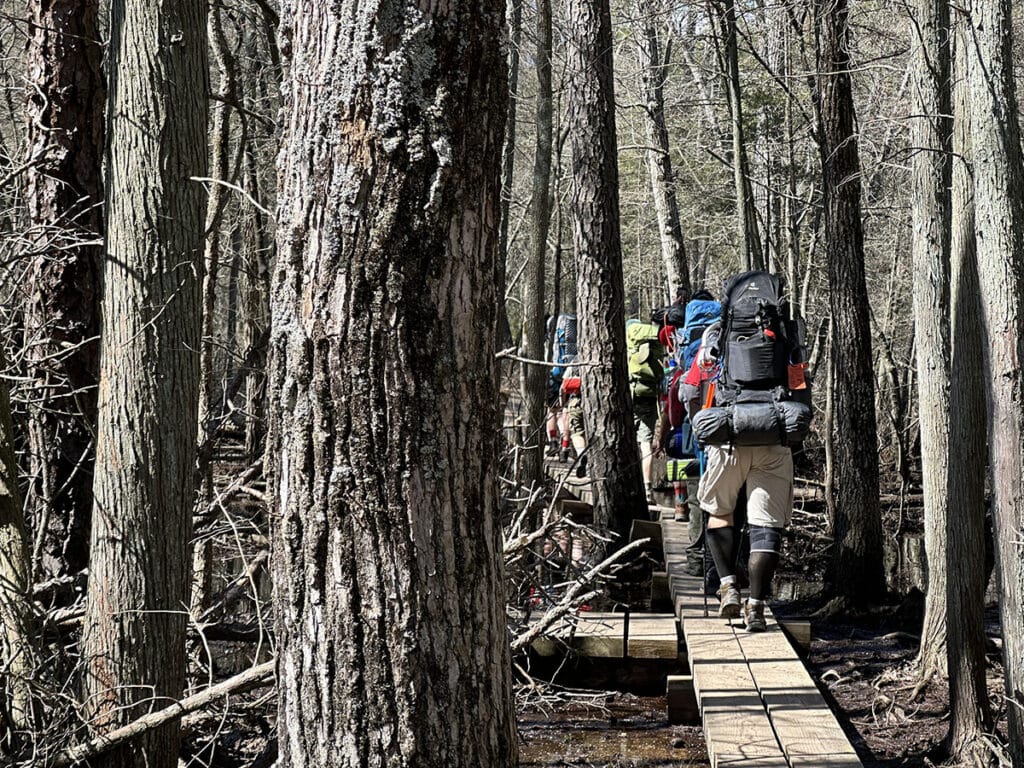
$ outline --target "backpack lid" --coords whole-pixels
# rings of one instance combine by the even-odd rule
[[[722,306],[719,302],[712,300],[695,300],[687,303],[685,316],[686,320],[684,328],[688,331],[706,327],[720,318],[722,311]]]
[[[752,270],[734,276],[726,281],[723,293],[722,314],[723,318],[727,319],[730,309],[741,301],[760,300],[779,306],[785,304],[784,293],[785,282],[782,276],[772,274],[763,270]]]

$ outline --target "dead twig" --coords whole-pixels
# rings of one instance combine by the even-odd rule
[[[69,768],[110,750],[141,735],[192,712],[200,710],[218,699],[234,694],[239,694],[272,683],[276,662],[270,661],[251,668],[240,674],[155,712],[146,715],[133,722],[64,751],[55,759],[54,768]]]

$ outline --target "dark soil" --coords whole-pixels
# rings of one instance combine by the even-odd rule
[[[914,697],[917,681],[913,670],[923,618],[924,595],[912,588],[907,595],[892,595],[892,603],[859,616],[841,615],[812,621],[812,647],[806,660],[809,670],[828,699],[867,768],[913,768],[936,765],[945,760],[940,747],[948,729],[948,685],[944,679],[933,679]],[[823,504],[815,501],[797,507],[776,586],[777,600],[773,605],[777,615],[811,617],[827,602],[820,590],[832,544],[826,535]],[[996,715],[996,733],[1003,742],[1007,739],[1001,656],[996,639],[1000,634],[994,594],[990,594],[986,626],[990,639],[988,677],[990,702]],[[887,537],[895,537],[896,531],[913,536],[921,529],[921,508],[892,502],[882,510]]]

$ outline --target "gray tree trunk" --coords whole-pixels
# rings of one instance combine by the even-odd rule
[[[595,364],[582,369],[582,397],[588,438],[589,474],[593,481],[595,522],[627,536],[633,516],[646,517],[647,509],[631,407],[626,360],[624,290],[619,217],[618,172],[613,83],[612,38],[608,0],[569,0],[567,8],[570,21],[568,65],[571,75],[569,117],[574,185],[572,204],[574,245],[577,259],[577,297],[579,317],[579,352],[582,362]]]
[[[29,415],[29,478],[25,507],[35,530],[32,562],[35,575],[55,576],[78,572],[87,565],[93,476],[96,388],[99,366],[100,239],[103,226],[101,166],[103,148],[105,87],[101,69],[102,47],[98,30],[98,0],[34,0],[30,4],[29,42],[27,52],[29,165],[26,171],[26,201],[33,255],[29,273],[29,299],[25,308],[26,363],[32,383],[32,405]]]
[[[228,201],[227,188],[220,183],[210,183],[205,229],[204,271],[202,285],[202,315],[200,360],[199,443],[207,448],[199,450],[198,473],[200,486],[198,508],[207,509],[214,496],[212,464],[217,428],[218,414],[214,412],[221,383],[215,362],[218,283],[223,252],[221,220]],[[218,94],[224,99],[214,104],[211,123],[210,169],[211,179],[230,181],[230,140],[231,126],[229,101],[236,101],[235,68],[223,28],[219,3],[213,3],[207,17],[210,49],[218,74]],[[198,616],[207,606],[213,583],[213,537],[205,537],[198,542],[193,554],[193,586],[190,604]]]
[[[637,4],[639,35],[637,44],[639,64],[643,81],[644,104],[643,119],[648,147],[646,152],[661,246],[662,258],[668,283],[670,298],[674,301],[681,297],[685,301],[689,299],[691,292],[690,276],[680,219],[664,104],[664,84],[667,76],[668,54],[663,57],[652,3],[648,0],[639,0]]]
[[[915,60],[912,176],[913,180],[912,209],[913,304],[915,320],[919,423],[925,520],[924,536],[929,568],[924,620],[917,663],[922,681],[946,670],[946,520],[948,512],[948,493],[950,408],[949,397],[950,361],[950,244],[951,125],[949,21],[948,0],[917,0],[916,12]]]
[[[508,12],[509,48],[508,64],[509,68],[508,82],[509,102],[503,151],[501,216],[498,258],[499,289],[498,294],[501,298],[498,309],[498,346],[504,348],[512,339],[505,299],[506,271],[507,267],[511,205],[514,188],[520,65],[520,48],[522,36],[522,18],[523,0],[510,0]]]
[[[30,683],[32,671],[31,633],[30,629],[31,607],[27,599],[29,550],[21,497],[18,486],[18,468],[15,455],[15,444],[8,387],[6,381],[0,381],[0,662],[3,670],[0,691],[5,712],[10,714],[10,725],[22,730],[31,726]],[[10,739],[10,734],[4,734],[4,742]],[[7,365],[0,354],[0,365]]]
[[[957,459],[950,462],[948,474],[948,509],[946,523],[947,661],[950,695],[950,727],[947,745],[953,760],[970,765],[973,759],[987,760],[984,738],[989,721],[985,644],[986,537],[985,514],[985,475],[987,463],[987,435],[980,426],[987,423],[985,395],[975,375],[951,375],[950,380],[949,441]],[[972,118],[968,77],[967,18],[957,13],[954,42],[955,56],[953,91],[953,157],[951,201],[951,372],[980,371],[984,369],[984,334],[976,251],[971,132]]]
[[[743,120],[742,93],[738,55],[737,12],[735,0],[724,0],[722,7],[715,6],[719,16],[719,23],[724,49],[724,71],[727,89],[732,131],[732,154],[737,217],[739,228],[740,262],[746,270],[766,268],[757,219],[755,199],[750,178],[750,166],[746,148]]]
[[[82,641],[86,713],[94,730],[101,734],[180,697],[184,685],[186,611],[189,598],[190,541],[194,494],[199,385],[200,297],[206,193],[194,177],[206,177],[207,85],[206,3],[199,0],[115,0],[111,7],[109,127],[106,161],[107,213],[99,409],[89,587]],[[180,727],[176,721],[105,757],[108,767],[177,768]]]
[[[859,158],[850,73],[848,14],[846,0],[818,0],[815,21],[818,27],[817,97],[825,220],[825,250],[829,255],[828,271],[832,325],[832,369],[834,376],[832,395],[832,479],[826,495],[832,520],[835,552],[827,578],[834,594],[856,604],[881,600],[886,588],[882,565],[882,531],[879,498],[879,474],[869,308],[865,277]]]
[[[538,78],[536,104],[536,136],[532,190],[533,237],[523,280],[523,329],[521,349],[527,360],[544,360],[547,240],[550,228],[552,202],[550,189],[553,140],[552,68],[551,63],[552,39],[551,0],[537,0],[536,35],[536,70]],[[534,446],[527,451],[523,464],[523,477],[527,484],[540,483],[542,475],[542,462],[546,440],[546,396],[549,368],[534,364],[523,364],[521,373],[522,393],[528,428],[527,444]]]
[[[506,65],[500,44],[504,19],[503,0],[461,0],[429,6],[405,1],[351,5],[318,0],[286,9],[281,24],[291,44],[290,73],[284,82],[285,127],[279,165],[278,256],[273,281],[268,444],[276,616],[279,767],[333,765],[342,768],[511,768],[518,765],[495,472],[498,434],[495,338],[502,145],[507,103]]]
[[[992,510],[1002,629],[1010,752],[1015,768],[1024,767],[1024,539],[1024,472],[1020,469],[1024,448],[1024,415],[1021,362],[1024,358],[1024,165],[1021,154],[1018,109],[1013,74],[1011,0],[978,0],[971,10],[972,44],[968,45],[971,94],[978,269],[986,334],[986,365],[989,377],[990,442]]]

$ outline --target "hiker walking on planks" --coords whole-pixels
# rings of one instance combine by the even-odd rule
[[[701,508],[710,515],[706,533],[707,543],[721,580],[719,617],[743,617],[748,631],[765,631],[764,605],[780,556],[782,532],[789,523],[792,510],[793,468],[791,446],[805,439],[811,418],[800,323],[791,319],[781,279],[761,270],[737,275],[726,284],[720,322],[705,333],[702,346],[684,387],[695,435],[705,449],[708,462],[697,493]],[[732,520],[740,491],[746,485],[751,550],[749,563],[750,597],[742,607],[734,566],[738,541]]]
[[[663,384],[664,370],[662,365],[664,350],[660,339],[658,326],[631,319],[626,324],[629,381],[634,421],[640,453],[645,491],[648,502],[652,501],[652,490],[651,475],[654,437],[659,414],[659,401]]]

